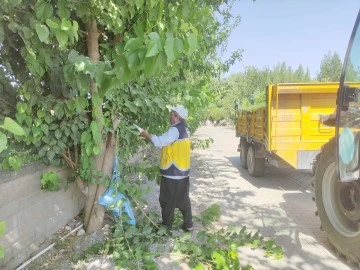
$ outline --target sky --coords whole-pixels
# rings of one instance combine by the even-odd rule
[[[309,68],[311,77],[315,77],[319,73],[321,61],[329,51],[338,53],[343,62],[347,46],[360,5],[360,0],[255,0],[239,0],[234,3],[231,13],[241,16],[241,22],[233,31],[229,39],[227,50],[222,56],[223,61],[227,59],[234,50],[243,49],[242,60],[232,66],[226,76],[234,73],[243,72],[246,66],[254,66],[261,69],[267,67],[272,68],[278,63],[284,62],[295,70],[301,64],[305,70]]]

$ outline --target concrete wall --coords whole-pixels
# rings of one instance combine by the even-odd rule
[[[80,212],[84,205],[84,197],[79,190],[75,183],[71,183],[65,190],[66,180],[68,172],[66,170],[52,167],[52,168],[39,164],[34,164],[17,172],[5,173],[0,171],[0,221],[5,221],[6,225],[5,236],[0,236],[0,245],[5,248],[5,257],[0,260],[0,269],[14,269],[33,255],[40,251],[39,246],[46,238],[50,236],[67,223]],[[55,192],[43,191],[41,188],[40,177],[44,171],[56,171],[63,181],[61,190]]]

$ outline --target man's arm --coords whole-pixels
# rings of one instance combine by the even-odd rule
[[[160,148],[161,148],[170,144],[177,140],[179,136],[179,133],[176,127],[171,127],[163,134],[159,136],[155,135],[149,134],[147,130],[143,130],[140,134],[140,135],[153,143],[155,147]]]

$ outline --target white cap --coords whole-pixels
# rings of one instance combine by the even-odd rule
[[[188,116],[188,110],[182,105],[178,105],[180,106],[172,107],[171,106],[171,110],[176,112],[181,118],[186,119]]]

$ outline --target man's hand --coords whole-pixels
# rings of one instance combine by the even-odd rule
[[[143,137],[149,141],[151,141],[151,134],[149,134],[147,130],[142,130],[144,131],[141,131],[139,135],[142,137]]]

